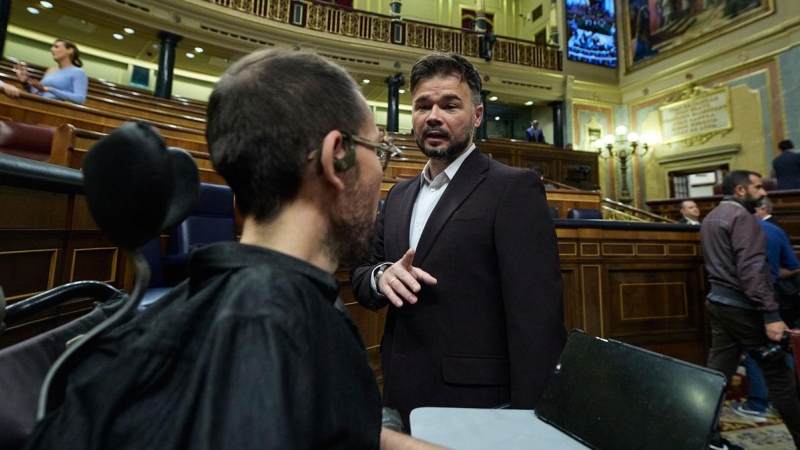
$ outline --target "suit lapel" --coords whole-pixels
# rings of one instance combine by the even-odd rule
[[[465,201],[474,190],[485,178],[484,172],[488,169],[489,159],[476,148],[463,163],[434,208],[424,228],[415,252],[414,265],[418,267],[423,263],[434,242],[454,211]],[[405,224],[410,224],[410,212],[409,219]],[[406,242],[408,242],[408,233],[406,233]]]
[[[401,193],[399,208],[400,219],[392,225],[394,229],[392,231],[394,238],[393,242],[397,242],[400,246],[397,250],[401,256],[409,249],[410,245],[409,239],[410,223],[414,204],[419,192],[422,179],[422,175],[420,175],[407,185],[407,189]]]

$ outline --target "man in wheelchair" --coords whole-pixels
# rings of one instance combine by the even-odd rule
[[[425,444],[381,426],[381,397],[358,332],[338,294],[335,270],[366,258],[377,210],[382,174],[382,158],[388,158],[394,148],[381,140],[370,110],[355,81],[340,67],[312,54],[266,50],[249,55],[232,66],[218,82],[208,105],[207,139],[213,165],[231,187],[244,220],[241,241],[212,244],[194,251],[190,261],[190,278],[145,311],[97,336],[89,353],[69,375],[63,401],[41,419],[28,442],[28,448],[137,449],[292,449],[315,448],[369,449]]]

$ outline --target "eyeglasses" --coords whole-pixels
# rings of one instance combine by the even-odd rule
[[[381,142],[374,142],[355,135],[349,135],[352,140],[357,143],[374,149],[376,154],[381,162],[383,171],[385,171],[391,158],[402,156],[402,151],[395,146],[393,142],[393,138],[389,137],[384,129],[379,129]],[[348,133],[341,131],[343,135],[348,136]]]
[[[402,155],[402,151],[393,144],[393,139],[387,136],[385,129],[379,129],[381,142],[375,142],[341,130],[337,130],[343,135],[344,142],[349,142],[350,146],[349,151],[354,154],[355,148],[355,144],[359,144],[373,149],[381,162],[382,170],[385,171],[388,166],[389,160],[393,157],[397,157]],[[321,150],[315,150],[308,155],[309,161],[319,156]]]

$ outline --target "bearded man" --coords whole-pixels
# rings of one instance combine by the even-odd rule
[[[773,342],[779,342],[788,327],[781,319],[770,278],[765,233],[754,214],[756,203],[766,195],[760,174],[751,171],[734,170],[725,177],[722,184],[723,199],[718,206],[707,215],[700,229],[701,241],[710,288],[706,303],[711,329],[712,340],[707,367],[723,372],[729,382],[735,372],[743,351],[748,351],[756,361],[766,380],[770,398],[793,437],[795,444],[800,443],[800,404],[798,400],[794,374],[782,357],[775,360],[768,360],[758,355]],[[717,434],[712,441],[711,448],[734,448]]]
[[[191,253],[190,278],[131,321],[101,337],[97,349],[71,374],[65,402],[40,421],[28,443],[30,449],[287,449],[360,449],[433,448],[428,444],[383,427],[378,387],[358,331],[338,296],[337,267],[353,264],[367,256],[378,204],[383,163],[397,149],[381,139],[370,109],[354,80],[339,66],[311,53],[260,50],[238,60],[219,80],[209,100],[207,136],[212,163],[231,187],[244,220],[241,241],[207,245]]]
[[[350,275],[356,300],[371,310],[389,306],[382,344],[382,363],[385,405],[399,410],[407,425],[410,410],[422,406],[489,408],[510,402],[513,408],[534,408],[566,342],[562,300],[562,285],[555,232],[541,179],[532,171],[512,168],[487,158],[473,143],[474,128],[480,124],[485,112],[480,102],[481,76],[465,58],[453,53],[435,53],[417,61],[411,71],[412,119],[417,146],[430,158],[419,177],[398,183],[389,193],[377,221],[370,260],[352,269]]]

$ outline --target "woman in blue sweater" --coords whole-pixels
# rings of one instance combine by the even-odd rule
[[[84,70],[80,68],[82,64],[78,49],[74,43],[61,39],[55,41],[51,47],[53,58],[58,64],[58,68],[47,69],[43,78],[39,80],[30,77],[26,65],[18,62],[15,67],[15,71],[27,92],[51,99],[65,100],[78,104],[83,104],[86,98],[88,86],[88,79]]]

